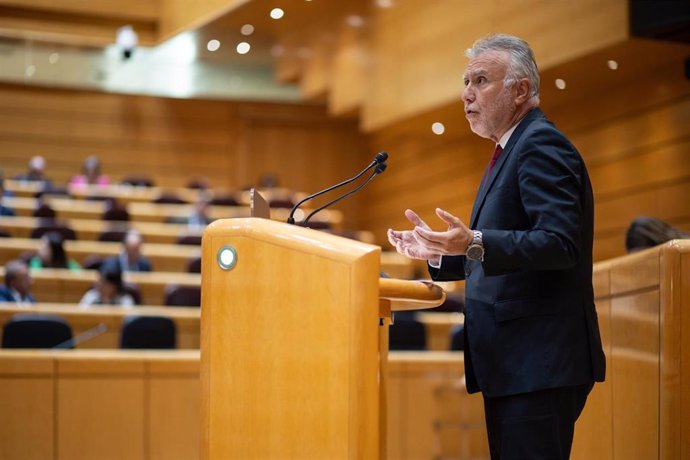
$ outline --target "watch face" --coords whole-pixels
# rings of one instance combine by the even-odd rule
[[[466,254],[466,256],[471,259],[476,260],[480,260],[483,256],[483,249],[481,246],[477,245],[472,245],[467,249]]]

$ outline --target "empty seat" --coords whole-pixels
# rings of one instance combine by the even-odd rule
[[[165,294],[164,305],[169,306],[200,306],[201,294],[199,286],[168,285],[165,289]]]
[[[238,201],[234,195],[219,195],[214,197],[208,202],[212,205],[227,206],[238,206]]]
[[[451,351],[460,351],[464,350],[464,325],[457,325],[451,330],[450,335],[450,347],[449,347]]]
[[[30,238],[37,239],[42,237],[45,233],[52,232],[57,232],[66,240],[76,240],[76,232],[63,223],[50,219],[45,220],[41,220],[38,226],[31,231]]]
[[[91,254],[93,255],[86,256],[83,261],[82,266],[84,269],[91,270],[99,270],[103,264],[105,257],[97,254]]]
[[[187,266],[187,272],[192,273],[201,273],[201,257],[196,257],[189,260]]]
[[[154,181],[150,177],[140,176],[132,176],[128,176],[124,178],[121,182],[121,184],[134,186],[141,187],[154,187]]]
[[[122,242],[127,233],[127,230],[116,230],[110,229],[112,230],[106,230],[101,233],[98,238],[98,241],[109,242]]]
[[[72,338],[72,330],[65,320],[56,316],[46,315],[19,314],[21,315],[15,315],[3,326],[2,348],[53,348],[59,345],[67,346]]]
[[[394,324],[390,326],[389,333],[389,350],[426,350],[426,332],[424,324],[415,319],[414,315],[403,312],[398,312],[394,318]]]
[[[173,194],[162,194],[157,198],[153,200],[153,203],[166,204],[187,204],[187,202],[181,198]]]
[[[48,204],[43,203],[39,206],[33,211],[32,216],[35,217],[50,219],[55,219],[57,215],[56,211]]]
[[[178,237],[176,241],[177,244],[186,245],[201,245],[202,237],[201,235],[183,235],[179,237]]]
[[[124,319],[120,337],[120,348],[127,349],[172,349],[176,348],[176,327],[174,322],[170,318],[157,316],[130,316]]]

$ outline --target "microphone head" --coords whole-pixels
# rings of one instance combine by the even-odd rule
[[[375,167],[376,174],[380,174],[384,172],[385,171],[387,167],[387,163],[383,162],[385,163],[380,163]]]
[[[385,163],[388,157],[388,153],[384,151],[382,151],[377,154],[375,158],[376,163],[380,164]]]

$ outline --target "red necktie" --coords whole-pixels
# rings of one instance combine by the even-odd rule
[[[498,144],[497,144],[494,152],[491,159],[486,173],[482,180],[480,186],[480,190],[487,183],[490,176],[492,170],[496,162],[502,151],[502,147]]]
[[[494,166],[502,151],[502,147],[498,144],[497,143],[495,150],[491,159],[490,162],[487,174],[487,179],[489,176]]]

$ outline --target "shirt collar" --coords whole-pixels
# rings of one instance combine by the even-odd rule
[[[506,131],[502,137],[500,139],[498,143],[501,147],[501,149],[505,149],[505,147],[512,134],[515,130],[520,121],[517,122],[517,123],[513,125],[510,129]]]

